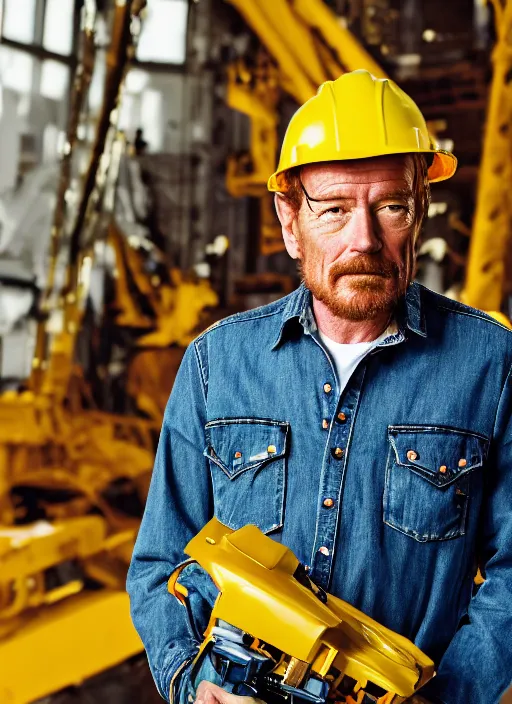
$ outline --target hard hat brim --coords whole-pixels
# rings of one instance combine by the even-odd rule
[[[367,158],[374,158],[378,156],[391,156],[395,154],[404,154],[421,153],[427,155],[433,155],[433,159],[432,163],[428,169],[428,181],[431,183],[447,180],[453,176],[457,167],[457,159],[451,152],[444,150],[439,149],[435,150],[423,150],[398,152],[394,150],[392,153],[360,156],[351,154],[344,158],[310,162],[298,163],[288,168],[276,171],[268,180],[267,187],[270,192],[276,192],[285,193],[287,190],[287,182],[284,174],[289,170],[298,166],[304,166],[315,163],[328,163],[334,161],[340,161],[353,160]]]

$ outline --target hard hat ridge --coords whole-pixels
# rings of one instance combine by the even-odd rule
[[[434,157],[428,172],[430,182],[443,180],[452,176],[455,171],[457,161],[454,155],[435,146],[428,132],[425,120],[415,102],[391,80],[376,78],[366,70],[361,69],[343,75],[334,81],[327,81],[320,86],[316,95],[299,108],[290,121],[283,143],[278,170],[269,178],[268,187],[270,191],[285,192],[287,187],[285,172],[294,167],[316,162],[357,159],[396,154],[417,153],[430,154]]]

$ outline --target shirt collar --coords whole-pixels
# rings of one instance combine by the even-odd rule
[[[281,343],[289,339],[293,321],[300,324],[305,334],[313,334],[317,332],[317,325],[313,313],[311,293],[302,282],[298,289],[290,295],[281,315],[278,333],[274,342],[272,349],[276,349]],[[413,282],[409,286],[397,309],[396,318],[399,334],[407,328],[413,332],[423,337],[427,336],[424,312],[422,308],[421,291],[421,286]]]

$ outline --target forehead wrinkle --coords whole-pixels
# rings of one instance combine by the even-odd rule
[[[320,188],[314,195],[308,191],[308,194],[312,200],[318,199],[319,197],[323,200],[349,201],[356,202],[363,194],[348,195],[341,192],[343,187],[355,185],[365,185],[369,186],[368,193],[370,201],[378,201],[396,197],[405,198],[409,198],[413,196],[411,184],[407,183],[405,179],[400,179],[404,185],[392,188],[390,190],[382,192],[381,185],[393,182],[396,183],[397,179],[384,179],[368,184],[357,183],[336,184],[332,184],[332,189],[328,186],[324,189]],[[379,192],[372,197],[373,186],[378,186]]]

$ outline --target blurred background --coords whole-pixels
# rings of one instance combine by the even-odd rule
[[[294,263],[286,255],[266,182],[275,167],[279,145],[291,114],[326,80],[360,67],[394,79],[419,104],[438,143],[456,154],[460,165],[453,180],[436,185],[419,250],[417,279],[432,289],[495,314],[506,324],[512,312],[512,262],[510,243],[512,207],[512,0],[155,0],[0,0],[0,704],[149,703],[159,700],[149,676],[141,644],[131,625],[124,581],[147,490],[164,407],[186,345],[207,326],[230,313],[265,304],[293,290],[299,281]]]

